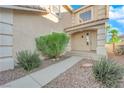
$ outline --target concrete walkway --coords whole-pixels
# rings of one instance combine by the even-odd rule
[[[62,73],[64,72],[71,67],[77,63],[84,58],[77,56],[73,56],[56,64],[50,66],[42,70],[40,70],[38,71],[33,73],[21,78],[10,82],[2,86],[0,86],[1,87],[6,88],[10,87],[8,88],[38,88],[42,87],[54,79]]]

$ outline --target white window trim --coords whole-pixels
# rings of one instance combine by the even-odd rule
[[[83,11],[79,13],[79,22],[81,20],[81,23],[86,23],[91,21],[93,21],[94,18],[94,14],[93,14],[93,7],[89,8],[87,11],[84,12],[84,11]],[[84,13],[88,11],[91,11],[91,19],[86,21],[83,21],[83,19],[82,18],[80,18],[80,15],[81,13]],[[80,22],[79,23],[80,23]]]

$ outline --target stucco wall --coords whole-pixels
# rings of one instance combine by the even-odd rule
[[[12,56],[13,46],[12,48],[13,44],[13,11],[10,9],[4,9],[0,8],[0,71],[11,69],[12,69],[14,68],[14,64]]]
[[[91,5],[93,6],[89,5],[88,7],[85,7],[81,9],[80,10],[79,12],[75,13],[75,15],[73,19],[74,23],[74,25],[82,23],[84,23],[83,20],[81,22],[80,19],[81,21],[80,14],[85,12],[91,10],[91,20],[88,21],[91,21],[101,19],[110,17],[109,16],[108,14],[109,10],[108,9],[109,7],[105,5]]]
[[[14,48],[13,55],[15,60],[16,58],[16,53],[21,50],[26,50],[24,49],[32,50],[32,51],[36,49],[35,42],[35,38],[41,35],[43,35],[53,32],[62,32],[63,30],[66,26],[71,26],[72,23],[71,18],[72,20],[71,15],[72,14],[67,13],[63,13],[59,22],[60,23],[55,23],[50,20],[47,19],[41,16],[43,15],[35,13],[20,11],[14,11],[13,23],[14,23],[13,27],[14,31],[14,43],[13,50]]]

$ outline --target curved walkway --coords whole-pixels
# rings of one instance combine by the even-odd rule
[[[40,70],[38,71],[33,73],[21,78],[10,82],[2,86],[0,86],[0,87],[7,88],[38,88],[42,87],[54,79],[62,73],[64,72],[71,67],[77,63],[84,58],[82,57],[77,56],[73,56],[60,62],[56,64],[50,66],[42,70]]]

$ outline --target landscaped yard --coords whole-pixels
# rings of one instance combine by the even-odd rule
[[[34,69],[29,72],[28,72],[21,67],[16,67],[16,68],[12,70],[8,70],[6,71],[0,72],[0,85],[2,85],[6,83],[14,80],[22,77],[33,72],[35,72],[39,70],[43,69],[49,66],[59,62],[60,61],[61,61],[69,57],[70,56],[65,55],[67,56],[63,56],[58,59],[60,60],[54,61],[51,59],[49,59],[43,60],[39,67]]]
[[[95,65],[96,61],[88,59],[84,59],[79,62],[63,73],[61,74],[56,78],[47,84],[48,85],[43,86],[43,88],[99,88],[106,87],[102,85],[103,84],[97,81],[96,80],[93,75],[93,72],[92,67],[94,63]],[[69,56],[66,55],[66,56],[61,57],[58,61],[54,61],[50,59],[44,60],[40,66],[40,67],[37,68],[32,70],[29,72],[25,71],[24,69],[20,67],[16,67],[14,70],[10,70],[2,72],[0,72],[0,85],[4,84],[10,81],[12,81],[19,78],[31,73],[45,68],[50,66],[51,65],[55,65],[53,64],[59,63],[59,61],[63,60],[68,58]],[[117,87],[124,87],[124,79],[120,79],[119,82],[119,86]]]
[[[43,36],[38,37],[35,39],[36,43],[37,51],[31,52],[33,51],[26,50],[22,50],[17,53],[17,57],[18,65],[20,67],[17,67],[13,70],[11,70],[0,72],[0,85],[1,85],[14,80],[20,78],[33,72],[35,72],[49,66],[58,62],[67,58],[68,58],[68,56],[64,56],[63,53],[64,52],[66,47],[67,47],[69,41],[69,37],[64,33],[59,33],[53,32],[53,33]],[[38,54],[40,53],[44,56],[50,60],[43,60],[40,58],[40,54]],[[39,53],[37,53],[38,52],[39,50]]]
[[[84,66],[85,63],[89,63],[92,64],[93,62],[92,60],[88,60],[84,59],[85,60],[82,60],[78,63],[72,67],[64,73],[63,73],[55,79],[43,87],[46,88],[44,87],[51,88],[69,88],[78,87],[76,88],[85,87],[99,87],[99,85],[92,76],[92,71],[91,67]]]
[[[119,64],[123,65],[122,64],[124,59],[124,56],[115,56],[111,54],[109,56],[110,60],[104,57],[103,57],[97,61],[89,59],[84,59],[85,57],[78,56],[74,56],[70,57],[70,55],[62,55],[65,50],[69,41],[69,37],[66,34],[62,33],[54,33],[36,38],[36,45],[37,49],[39,52],[36,51],[32,52],[28,50],[23,50],[17,53],[18,67],[17,67],[13,70],[11,70],[0,72],[0,85],[2,85],[13,80],[18,79],[18,80],[14,81],[20,86],[22,87],[22,81],[24,85],[27,82],[24,82],[26,77],[25,76],[30,76],[30,80],[32,80],[32,76],[35,83],[38,83],[38,87],[42,87],[55,88],[57,87],[62,88],[69,88],[67,87],[73,88],[73,87],[77,88],[81,87],[86,88],[94,88],[101,87],[99,88],[106,87],[124,87],[124,80],[123,76],[124,70],[124,66],[121,67]],[[46,56],[47,60],[41,60],[40,57],[41,56],[39,53],[43,54],[43,56]],[[14,83],[11,82],[8,86],[12,87]],[[110,59],[114,59],[116,63],[115,63],[111,60]],[[27,85],[28,88],[31,85]],[[22,80],[21,84],[20,80]],[[17,78],[21,78],[22,79],[19,79]],[[21,77],[24,77],[23,79]]]
[[[82,60],[74,66],[72,67],[64,73],[63,73],[55,79],[43,87],[46,88],[100,88],[104,87],[103,85],[97,82],[93,76],[92,69],[93,68],[89,65],[90,66],[85,66],[85,64],[92,64],[96,61],[84,59]],[[124,79],[120,80],[120,83],[118,87],[124,87]]]

